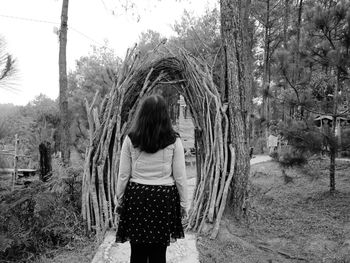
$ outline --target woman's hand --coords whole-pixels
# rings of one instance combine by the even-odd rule
[[[181,219],[187,219],[188,215],[188,213],[186,209],[187,208],[181,207],[180,214],[181,212]]]
[[[119,201],[116,195],[114,198],[115,207],[114,212],[115,213],[116,213],[120,215],[122,213],[124,206],[123,208],[123,203],[122,199],[119,199]]]

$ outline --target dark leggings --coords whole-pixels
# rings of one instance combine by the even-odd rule
[[[131,243],[131,252],[130,263],[166,263],[166,252],[167,246],[162,244],[143,244]]]

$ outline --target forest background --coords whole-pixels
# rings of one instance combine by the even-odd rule
[[[347,1],[313,0],[258,0],[252,2],[250,20],[253,37],[252,59],[254,80],[252,93],[251,132],[251,145],[256,153],[266,152],[267,136],[272,133],[281,134],[293,147],[274,157],[282,163],[294,162],[301,159],[301,163],[314,153],[327,152],[330,157],[329,175],[331,192],[336,190],[334,175],[336,156],[350,157],[350,142],[348,125],[350,89],[350,5]],[[0,251],[6,252],[9,258],[14,256],[8,251],[25,247],[23,257],[36,254],[46,249],[45,242],[57,247],[58,243],[66,244],[76,236],[77,230],[84,234],[82,223],[75,219],[80,214],[79,197],[79,175],[88,139],[88,125],[84,99],[91,101],[95,93],[99,91],[98,100],[102,101],[113,85],[114,77],[122,62],[122,58],[117,57],[108,46],[91,48],[91,54],[76,61],[76,68],[68,74],[69,121],[70,125],[71,148],[77,162],[72,162],[72,167],[65,171],[66,178],[57,192],[60,197],[68,190],[68,200],[54,198],[51,205],[66,206],[66,202],[71,202],[71,210],[64,212],[71,223],[70,230],[64,229],[58,224],[53,224],[48,227],[43,237],[27,238],[6,235],[7,242],[1,243]],[[24,106],[16,106],[9,104],[0,104],[0,144],[4,147],[12,147],[15,133],[20,137],[20,154],[31,155],[31,159],[20,159],[20,166],[38,168],[39,153],[38,146],[42,141],[51,141],[55,153],[59,148],[59,139],[58,127],[60,120],[58,101],[39,94],[34,100]],[[220,13],[218,9],[207,10],[204,16],[195,19],[188,11],[184,13],[182,19],[172,26],[177,35],[167,40],[157,32],[150,30],[141,34],[137,48],[141,56],[156,49],[158,53],[165,49],[169,49],[176,53],[176,47],[180,47],[211,65],[214,80],[218,87],[223,87],[222,63],[221,50]],[[321,116],[326,116],[338,120],[340,129],[328,122],[328,128],[319,130],[320,123],[314,120]],[[175,108],[179,98],[177,93],[169,89],[163,92],[170,105]],[[32,233],[50,221],[45,218],[42,222],[37,220],[38,224],[27,232]],[[8,158],[0,158],[0,167],[10,167],[12,160]],[[44,211],[46,205],[44,201],[40,211]],[[38,213],[43,218],[48,215]],[[16,197],[5,197],[9,200]],[[1,216],[4,221],[9,219]],[[60,167],[57,171],[64,171]]]

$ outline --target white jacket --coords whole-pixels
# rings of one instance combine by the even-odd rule
[[[151,153],[141,152],[138,148],[134,148],[130,139],[127,135],[122,146],[120,160],[119,171],[116,194],[118,201],[123,195],[126,187],[129,180],[136,183],[148,185],[172,185],[176,184],[180,198],[180,203],[183,208],[187,209],[187,179],[186,175],[184,151],[180,137],[176,139],[175,143],[170,145],[165,148],[160,150],[155,153]]]

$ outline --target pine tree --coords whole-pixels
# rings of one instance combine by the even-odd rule
[[[247,187],[249,171],[249,125],[251,105],[252,70],[251,63],[251,47],[252,43],[249,25],[250,1],[233,0],[220,0],[221,16],[221,30],[223,47],[225,62],[225,84],[228,91],[229,112],[230,118],[231,139],[235,150],[235,161],[236,167],[231,187],[231,199],[229,203],[230,209],[233,209],[233,213],[237,219],[241,219],[244,215],[245,205],[247,197]]]
[[[346,87],[346,82],[349,78],[350,74],[350,32],[349,28],[350,16],[350,3],[345,1],[322,0],[314,1],[304,1],[300,0],[298,7],[298,14],[296,39],[291,41],[291,45],[288,46],[288,50],[280,50],[278,53],[278,58],[282,80],[287,82],[290,89],[294,94],[294,102],[298,107],[301,118],[306,120],[305,112],[309,112],[311,117],[327,115],[331,120],[331,125],[330,129],[323,129],[322,134],[326,145],[329,150],[330,162],[329,170],[330,172],[330,191],[335,192],[335,158],[338,151],[345,147],[340,140],[340,133],[336,133],[337,127],[340,131],[339,122],[339,118],[348,115],[348,110],[343,107],[346,103],[346,96],[349,92]]]

